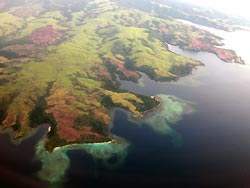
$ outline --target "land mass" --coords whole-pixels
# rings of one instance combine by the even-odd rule
[[[107,0],[23,0],[18,1],[10,0],[0,0],[0,20],[0,69],[0,123],[3,128],[11,128],[15,131],[12,137],[18,138],[30,133],[31,129],[47,122],[51,128],[45,145],[47,150],[52,151],[55,147],[75,143],[82,143],[103,142],[113,140],[108,127],[111,118],[108,113],[111,108],[118,107],[129,110],[133,116],[139,116],[158,105],[159,101],[154,98],[133,93],[119,90],[119,83],[116,78],[117,74],[122,79],[136,82],[140,77],[139,71],[143,72],[153,79],[159,81],[166,81],[175,80],[182,76],[190,74],[194,67],[202,64],[198,61],[175,54],[168,50],[165,42],[180,46],[184,49],[199,51],[208,51],[214,53],[221,59],[227,62],[244,63],[234,51],[216,47],[222,45],[222,39],[206,31],[179,22],[170,17],[160,17],[151,13],[136,9],[120,3]]]

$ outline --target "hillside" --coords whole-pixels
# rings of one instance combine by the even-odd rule
[[[0,120],[2,127],[14,129],[13,138],[18,138],[28,134],[31,129],[44,123],[48,123],[52,127],[45,147],[50,151],[55,147],[77,142],[101,142],[111,140],[108,126],[111,118],[108,113],[111,108],[120,107],[131,111],[134,116],[140,116],[143,112],[156,106],[158,102],[149,97],[119,90],[119,82],[115,79],[118,75],[121,79],[130,80],[135,82],[141,77],[138,71],[146,73],[152,79],[160,81],[169,81],[190,74],[193,68],[201,63],[192,59],[177,55],[169,51],[165,42],[181,46],[186,49],[200,51],[209,51],[216,54],[222,59],[228,62],[238,58],[238,63],[244,63],[233,51],[222,49],[218,52],[217,46],[222,45],[221,38],[203,30],[178,22],[171,18],[160,18],[153,14],[125,6],[106,0],[45,0],[41,1],[31,0],[26,1],[0,0],[0,42]]]

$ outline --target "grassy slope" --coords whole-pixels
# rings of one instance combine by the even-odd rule
[[[111,106],[104,105],[109,101],[115,106],[123,107],[130,110],[136,116],[141,114],[140,109],[152,108],[156,103],[147,101],[152,99],[139,96],[131,93],[118,91],[113,70],[106,63],[107,58],[114,61],[117,67],[121,66],[120,72],[129,69],[143,71],[156,80],[165,80],[174,79],[189,73],[193,66],[199,65],[199,62],[172,53],[166,48],[159,29],[159,24],[163,24],[177,37],[205,37],[200,33],[194,34],[190,28],[173,21],[156,18],[149,14],[134,10],[122,8],[106,0],[97,0],[89,2],[82,1],[84,5],[81,11],[66,10],[67,13],[60,11],[63,7],[57,7],[57,1],[50,1],[55,3],[45,4],[39,7],[40,14],[23,18],[13,15],[14,8],[0,14],[0,19],[4,20],[0,26],[1,36],[4,46],[10,46],[17,43],[31,43],[29,36],[35,29],[50,24],[64,35],[57,43],[44,47],[38,47],[43,53],[21,58],[15,58],[4,64],[1,70],[0,80],[7,80],[7,82],[0,85],[0,107],[2,126],[7,127],[12,126],[15,131],[14,138],[27,134],[33,124],[34,116],[38,117],[46,114],[45,122],[54,122],[49,149],[68,142],[87,141],[101,141],[108,138],[106,132],[98,131],[102,125],[103,131],[111,119],[107,114]],[[85,122],[81,121],[76,124],[76,120],[87,115],[91,115],[91,119]],[[112,91],[107,88],[108,83],[112,85]],[[144,102],[151,105],[142,108]],[[38,114],[30,113],[34,112],[34,108],[43,110],[35,110]],[[185,28],[185,33],[182,32],[181,28]],[[213,36],[209,36],[213,42]],[[176,28],[180,28],[179,32]]]

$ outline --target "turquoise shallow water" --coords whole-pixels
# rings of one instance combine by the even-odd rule
[[[1,136],[0,142],[3,153],[0,159],[2,169],[0,169],[2,181],[6,177],[11,177],[7,173],[11,173],[16,180],[13,184],[25,187],[46,187],[43,181],[36,178],[35,173],[42,179],[54,182],[63,181],[52,186],[71,188],[108,186],[113,187],[133,187],[137,186],[146,187],[152,186],[163,187],[249,187],[250,166],[250,69],[248,65],[225,64],[214,55],[204,52],[197,53],[184,51],[175,46],[170,45],[169,49],[176,53],[199,59],[204,63],[205,67],[199,67],[190,75],[180,79],[176,82],[164,83],[158,83],[151,80],[144,74],[139,84],[125,81],[121,81],[121,88],[145,95],[159,95],[164,102],[164,106],[150,115],[140,119],[133,119],[123,110],[114,110],[112,133],[122,138],[122,142],[115,144],[108,143],[96,145],[75,145],[59,148],[52,154],[44,153],[41,140],[38,148],[34,151],[35,143],[43,136],[44,130],[20,146],[11,145],[7,136]],[[41,162],[32,160],[35,154]],[[14,167],[8,168],[8,164],[15,164],[18,168]],[[26,155],[19,155],[19,161],[15,159],[21,152]]]
[[[66,181],[67,177],[66,172],[70,166],[70,158],[68,154],[69,151],[81,151],[86,153],[90,155],[95,160],[100,160],[105,167],[109,169],[116,169],[123,165],[125,161],[128,154],[129,146],[134,144],[129,142],[130,141],[118,136],[114,135],[117,141],[118,142],[111,142],[91,144],[74,144],[56,148],[51,152],[47,152],[44,147],[46,137],[40,140],[36,148],[35,159],[42,161],[42,167],[37,174],[38,177],[43,180],[52,183],[61,183]],[[135,118],[131,116],[128,112],[124,111],[128,116],[128,120],[136,126],[140,127],[145,124],[158,134],[165,135],[170,138],[171,144],[175,147],[180,147],[182,143],[181,136],[171,126],[171,124],[174,124],[181,120],[183,115],[193,113],[194,111],[190,104],[180,99],[173,96],[160,94],[157,97],[161,104],[158,108],[144,116]],[[115,122],[111,122],[111,127],[117,126]],[[114,109],[114,115],[120,109]],[[115,158],[115,161],[109,162],[112,158]],[[121,125],[125,122],[120,122]]]
[[[64,186],[80,187],[84,185],[88,187],[97,187],[101,185],[107,185],[111,187],[123,187],[134,186],[151,187],[155,186],[162,187],[249,187],[250,167],[250,115],[250,70],[248,66],[224,63],[212,54],[204,52],[196,53],[184,51],[175,46],[169,46],[169,49],[177,53],[201,60],[206,66],[199,67],[190,75],[176,82],[166,83],[158,83],[151,80],[144,74],[139,84],[123,81],[121,88],[149,96],[162,94],[166,100],[165,108],[153,115],[140,121],[132,120],[127,113],[122,110],[116,111],[114,118],[112,132],[117,135],[126,139],[130,144],[126,158],[117,169],[109,169],[100,161],[92,160],[93,163],[86,162],[78,162],[85,156],[73,151],[68,154],[74,161],[68,171],[69,180]],[[77,176],[80,169],[85,169],[87,173]],[[178,114],[173,122],[170,114]],[[116,162],[115,156],[109,162]],[[176,102],[182,104],[175,107]],[[171,96],[175,96],[170,100]]]

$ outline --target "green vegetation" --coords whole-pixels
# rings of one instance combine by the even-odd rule
[[[70,164],[70,161],[68,155],[68,151],[73,150],[83,150],[90,154],[94,159],[96,159],[104,165],[109,168],[114,168],[122,164],[126,158],[128,151],[129,143],[124,139],[115,137],[120,140],[117,142],[106,142],[94,144],[85,143],[81,144],[68,144],[68,145],[56,148],[53,152],[47,152],[44,147],[45,143],[45,139],[42,139],[38,144],[36,148],[36,159],[42,161],[42,167],[38,173],[38,177],[43,180],[47,181],[51,183],[56,183],[65,181],[65,174]],[[109,159],[115,156],[117,161],[110,163]]]
[[[6,4],[10,3],[5,10],[0,13],[0,38],[1,42],[0,49],[0,122],[4,128],[12,127],[15,131],[14,138],[20,137],[28,133],[32,127],[36,127],[43,123],[48,123],[51,127],[45,147],[50,151],[57,146],[62,146],[70,143],[89,142],[100,142],[111,140],[107,127],[111,118],[107,112],[113,107],[119,107],[127,109],[135,116],[139,116],[144,112],[157,106],[159,102],[149,97],[138,95],[125,91],[118,91],[119,83],[116,79],[116,73],[122,79],[137,81],[140,76],[137,71],[142,71],[155,80],[172,80],[190,73],[194,67],[202,63],[170,52],[165,44],[166,40],[175,43],[188,43],[190,38],[206,40],[211,41],[211,45],[217,45],[221,42],[219,38],[213,35],[205,33],[200,30],[169,19],[158,18],[151,14],[133,9],[128,9],[108,0],[77,0],[73,1],[67,0],[46,0],[35,2],[21,0],[17,2],[4,0]]]
[[[142,101],[143,105],[138,105],[138,103],[133,103],[135,102],[131,101],[136,107],[136,108],[139,112],[143,112],[153,109],[159,105],[160,103],[159,101],[154,98],[149,97],[141,95],[137,95],[137,97],[139,97]]]
[[[190,21],[194,23],[227,31],[232,31],[238,27],[235,25],[242,25],[249,26],[250,22],[249,18],[246,18],[230,15],[225,14],[217,10],[210,7],[206,8],[197,6],[184,1],[162,0],[139,0],[135,1],[127,0],[111,0],[117,2],[122,5],[128,7],[143,11],[145,12],[152,13],[158,17],[163,18],[168,18],[170,17],[176,19],[181,19]]]
[[[147,116],[145,116],[141,119],[139,121],[136,119],[131,119],[131,121],[135,121],[135,123],[147,124],[150,127],[156,132],[157,132],[168,135],[171,137],[173,145],[176,147],[180,146],[182,143],[182,139],[180,135],[172,126],[177,122],[182,119],[183,115],[193,113],[194,111],[193,107],[186,101],[184,101],[180,99],[170,95],[162,95],[162,94],[157,96],[158,98],[161,102],[161,106]]]

